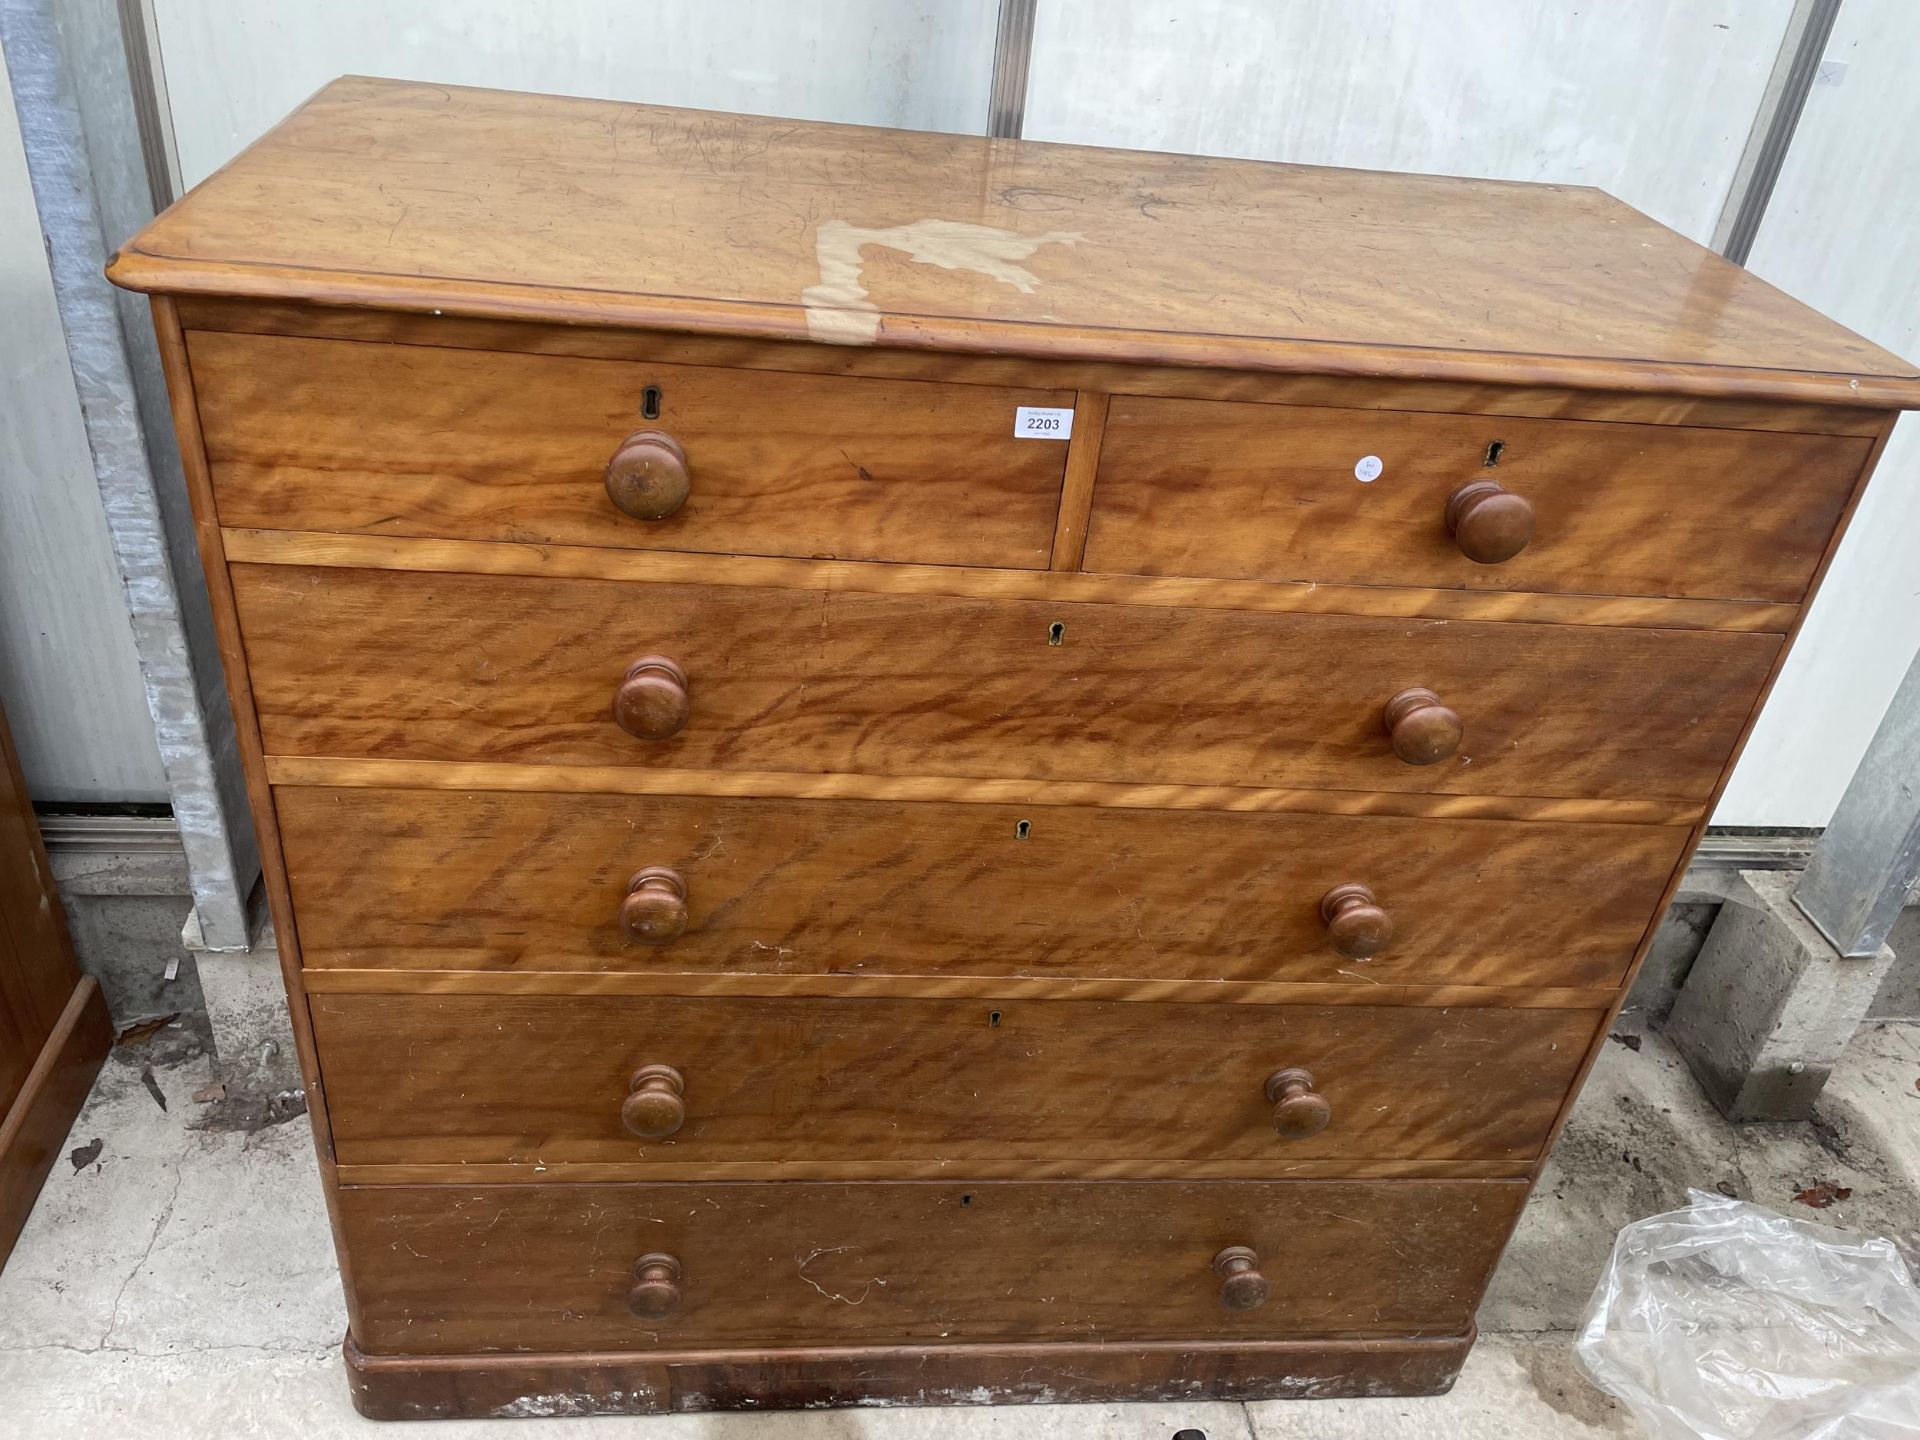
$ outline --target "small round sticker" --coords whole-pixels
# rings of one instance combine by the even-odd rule
[[[1354,477],[1362,483],[1371,483],[1383,473],[1383,461],[1376,455],[1365,455],[1354,465]]]

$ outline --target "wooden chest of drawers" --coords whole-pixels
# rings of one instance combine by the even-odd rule
[[[227,663],[350,1306],[349,1364],[361,1408],[385,1417],[962,1400],[1428,1393],[1446,1388],[1468,1350],[1477,1300],[1899,409],[1920,403],[1913,369],[1597,192],[1064,149],[348,79],[338,83],[127,245],[109,273],[153,299]]]

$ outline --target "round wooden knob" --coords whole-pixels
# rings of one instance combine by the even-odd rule
[[[1445,507],[1445,523],[1462,554],[1479,564],[1498,564],[1514,557],[1528,544],[1534,530],[1534,513],[1530,502],[1490,479],[1476,479],[1453,491]]]
[[[1350,883],[1335,886],[1321,899],[1320,910],[1334,948],[1340,953],[1351,958],[1366,959],[1382,950],[1393,936],[1393,922],[1387,911],[1379,905],[1373,892],[1363,884]]]
[[[644,657],[633,662],[616,692],[613,704],[613,716],[623,730],[639,739],[660,740],[670,738],[684,727],[690,715],[690,695],[686,673],[675,661],[658,655]]]
[[[671,1315],[680,1305],[682,1267],[675,1256],[663,1253],[650,1253],[633,1262],[627,1304],[631,1314],[643,1319],[659,1319]]]
[[[659,946],[669,944],[683,933],[688,923],[687,886],[684,877],[675,869],[655,866],[639,870],[629,879],[629,890],[620,908],[620,922],[627,936],[638,943]]]
[[[1387,703],[1383,716],[1395,754],[1407,764],[1422,766],[1448,759],[1456,753],[1463,738],[1463,723],[1458,713],[1443,704],[1433,691],[1423,688],[1410,688],[1395,695]]]
[[[690,489],[690,473],[683,447],[665,432],[649,430],[632,433],[622,441],[605,469],[605,483],[608,495],[616,507],[629,516],[644,520],[661,520],[674,514],[686,502]]]
[[[664,1139],[676,1133],[685,1122],[684,1082],[680,1073],[671,1066],[655,1063],[643,1066],[631,1076],[630,1090],[621,1107],[622,1123],[629,1132],[643,1139]]]
[[[1285,1068],[1268,1077],[1265,1087],[1266,1100],[1273,1105],[1272,1120],[1276,1133],[1286,1140],[1308,1139],[1326,1129],[1331,1120],[1331,1107],[1325,1098],[1315,1091],[1313,1074],[1301,1068]]]
[[[1225,1248],[1215,1256],[1211,1266],[1220,1280],[1220,1302],[1225,1309],[1240,1311],[1255,1309],[1265,1303],[1269,1295],[1269,1284],[1257,1267],[1259,1258],[1251,1248],[1242,1245]]]

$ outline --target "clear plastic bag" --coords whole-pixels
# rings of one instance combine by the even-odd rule
[[[1658,1440],[1920,1440],[1920,1293],[1890,1241],[1858,1237],[1715,1194],[1689,1191],[1689,1207],[1640,1220],[1621,1230],[1575,1346],[1578,1363],[1594,1383],[1623,1402]]]

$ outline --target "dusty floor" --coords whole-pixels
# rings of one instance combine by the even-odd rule
[[[1591,1437],[1638,1433],[1629,1418],[1576,1374],[1565,1331],[1576,1322],[1620,1224],[1682,1203],[1687,1186],[1715,1187],[1801,1214],[1793,1195],[1822,1180],[1853,1191],[1822,1215],[1849,1228],[1892,1236],[1912,1258],[1920,1258],[1920,1027],[1881,1024],[1862,1031],[1830,1086],[1816,1125],[1729,1128],[1718,1120],[1657,1034],[1609,1045],[1481,1312],[1482,1339],[1453,1394],[1438,1400],[816,1412],[812,1414],[463,1423],[377,1428],[350,1409],[337,1355],[343,1313],[304,1119],[253,1130],[209,1128],[216,1108],[191,1099],[207,1079],[204,1059],[154,1067],[152,1088],[143,1081],[142,1051],[125,1050],[110,1062],[70,1141],[86,1164],[60,1163],[0,1283],[0,1435],[36,1440],[135,1432],[145,1439],[392,1434],[431,1437],[635,1436],[651,1440],[838,1440],[842,1437],[1170,1437],[1196,1429],[1212,1440],[1518,1436]]]

